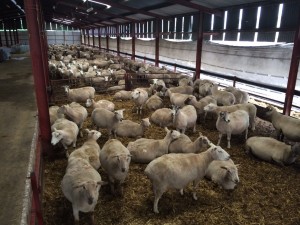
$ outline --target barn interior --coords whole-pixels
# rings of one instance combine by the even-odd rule
[[[225,1],[211,0],[152,0],[2,0],[0,4],[0,45],[1,97],[0,132],[2,141],[0,182],[2,189],[0,194],[4,207],[0,211],[0,224],[74,224],[72,205],[63,194],[61,185],[68,163],[63,145],[51,145],[52,134],[49,107],[71,103],[62,86],[69,85],[71,89],[92,86],[96,90],[95,101],[108,100],[115,104],[115,109],[124,109],[124,119],[140,123],[143,118],[151,117],[153,110],[145,107],[141,116],[132,110],[135,106],[132,100],[116,101],[113,95],[120,90],[131,91],[139,87],[148,88],[155,78],[165,80],[167,88],[178,87],[180,79],[209,80],[218,84],[221,89],[232,86],[249,93],[249,102],[257,107],[255,122],[256,129],[248,131],[248,138],[256,136],[278,138],[271,120],[265,117],[268,104],[275,106],[281,114],[300,120],[300,84],[298,75],[300,54],[300,3],[296,0],[229,0]],[[175,188],[165,192],[159,202],[159,215],[153,212],[154,195],[150,181],[144,173],[147,164],[131,162],[128,176],[125,181],[123,196],[113,196],[108,184],[100,188],[98,201],[94,213],[94,224],[299,224],[300,212],[297,208],[300,199],[299,188],[299,159],[292,165],[281,166],[261,160],[245,152],[245,139],[243,135],[232,135],[231,148],[227,148],[225,138],[220,144],[231,156],[238,168],[240,181],[234,190],[225,190],[208,179],[203,179],[197,189],[198,201],[192,199],[192,182],[187,186],[182,197]],[[69,75],[57,66],[59,61],[76,60],[95,65],[102,74],[107,71],[95,63],[99,56],[125,67],[113,69],[122,73],[106,79],[106,75],[91,77]],[[217,117],[210,113],[205,121],[199,116],[195,132],[188,128],[185,134],[193,141],[203,134],[213,143],[217,145],[219,134],[216,125]],[[144,138],[163,139],[166,133],[163,127],[153,124],[144,131]],[[83,125],[83,129],[95,129],[91,116],[93,109],[87,108],[88,116]],[[100,129],[102,135],[97,141],[101,149],[110,138],[106,129]],[[92,224],[88,213],[80,213],[80,224]],[[125,147],[138,138],[117,137]],[[98,169],[103,181],[108,181],[107,171],[102,168]],[[83,145],[87,138],[86,134],[77,139],[77,148]],[[162,100],[164,107],[172,108],[169,98],[165,96]],[[283,140],[286,144],[293,145],[299,141]],[[152,75],[144,66],[157,70]],[[72,146],[68,146],[69,153],[75,150]],[[168,129],[177,129],[172,124]],[[67,58],[68,54],[72,55],[72,59]]]

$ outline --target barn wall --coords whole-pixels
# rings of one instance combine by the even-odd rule
[[[231,75],[250,80],[262,83],[266,83],[270,84],[270,80],[272,81],[272,85],[286,87],[289,72],[291,56],[293,47],[291,44],[280,46],[248,47],[238,47],[215,44],[208,42],[204,42],[202,56],[202,65],[201,69]],[[174,62],[179,65],[195,67],[196,46],[196,42],[173,42],[162,40],[160,40],[160,45],[159,54],[162,61]],[[154,59],[155,51],[155,40],[148,41],[136,40],[136,55],[145,56]],[[121,52],[128,48],[125,52],[131,53],[130,41],[121,41],[120,46]],[[300,91],[300,77],[298,76],[296,89]],[[123,46],[125,42],[127,45]]]

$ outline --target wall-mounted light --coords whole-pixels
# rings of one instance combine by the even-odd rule
[[[112,5],[110,5],[103,3],[91,0],[87,0],[85,1],[91,2],[96,4],[103,5],[107,7],[107,9],[112,7],[110,6]]]

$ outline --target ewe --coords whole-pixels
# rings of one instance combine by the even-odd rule
[[[153,186],[153,190],[155,198],[154,199],[153,209],[155,213],[159,213],[158,208],[158,202],[164,192],[171,188],[178,189],[182,191],[189,183],[193,181],[193,198],[197,201],[196,190],[200,181],[202,180],[209,165],[213,160],[228,160],[230,156],[225,150],[218,146],[212,146],[206,151],[198,154],[190,153],[172,153],[164,155],[150,162],[147,166],[145,170],[145,174],[150,180]]]

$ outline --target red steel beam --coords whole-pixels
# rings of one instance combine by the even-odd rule
[[[42,144],[42,150],[47,151],[50,145],[51,138],[50,117],[49,118],[48,102],[45,78],[46,74],[43,75],[44,71],[43,56],[44,53],[40,41],[39,22],[38,12],[38,8],[35,0],[25,0],[24,3],[26,15],[27,26],[29,39],[30,53],[32,60],[32,68],[34,83],[35,93],[38,111],[39,131],[40,136]]]
[[[136,38],[135,29],[135,23],[132,23],[131,28],[132,42],[132,54],[131,59],[134,60],[135,60],[135,42]]]
[[[196,64],[195,79],[199,79],[200,78],[201,64],[202,49],[203,39],[203,14],[201,11],[198,15],[198,30],[197,41],[196,58]]]
[[[100,50],[101,48],[101,39],[100,28],[98,28],[98,44]]]
[[[157,18],[155,21],[156,32],[155,33],[155,66],[159,66],[159,21]]]
[[[88,42],[88,46],[90,46],[90,40],[89,33],[89,29],[86,30]]]
[[[106,51],[109,52],[109,36],[110,35],[106,34]]]
[[[93,47],[95,47],[95,42],[94,29],[92,29],[92,39]]]
[[[117,38],[117,54],[119,57],[120,53],[120,38],[119,25],[116,26]]]
[[[295,35],[294,42],[294,44],[290,67],[286,94],[284,106],[283,114],[288,115],[290,115],[293,99],[295,87],[297,79],[298,69],[299,65],[300,53],[300,16],[299,14],[298,25]]]

